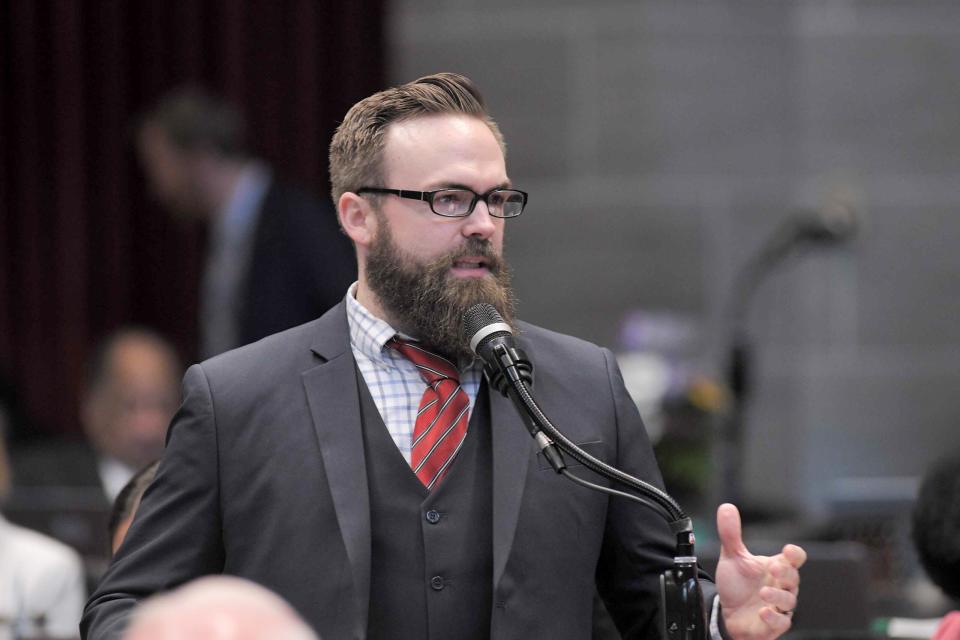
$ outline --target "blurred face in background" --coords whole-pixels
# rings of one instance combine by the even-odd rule
[[[94,382],[88,394],[82,410],[82,418],[88,438],[99,454],[113,457],[132,468],[138,469],[159,458],[163,450],[167,427],[179,403],[178,381],[180,373],[175,357],[166,346],[145,337],[132,334],[121,338],[109,349],[100,379]]]
[[[155,125],[146,124],[139,133],[138,142],[139,157],[151,192],[161,205],[177,216],[191,219],[207,217],[208,213],[203,201],[201,186],[199,182],[202,168],[198,153],[176,147],[165,132]]]

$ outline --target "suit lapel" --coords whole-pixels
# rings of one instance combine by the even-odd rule
[[[535,449],[535,445],[511,401],[491,388],[490,396],[493,478],[493,585],[495,590],[501,579],[512,548],[528,471]]]
[[[368,616],[371,557],[371,542],[369,496],[354,359],[350,347],[344,304],[342,303],[322,317],[317,340],[311,349],[326,362],[303,373],[302,377],[341,533],[352,570],[358,618],[355,622],[355,637],[365,637]]]

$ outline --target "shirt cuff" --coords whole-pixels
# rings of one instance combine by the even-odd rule
[[[711,640],[723,640],[723,637],[720,631],[720,615],[721,617],[719,595],[714,595],[709,624],[709,629]]]

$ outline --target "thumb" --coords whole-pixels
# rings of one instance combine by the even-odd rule
[[[741,519],[738,509],[732,504],[727,503],[720,505],[717,511],[717,530],[721,545],[721,555],[730,556],[742,555],[748,553],[747,549],[743,542],[742,535]]]

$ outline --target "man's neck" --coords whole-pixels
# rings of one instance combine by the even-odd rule
[[[364,275],[361,271],[354,295],[356,299],[366,310],[379,319],[391,325],[394,329],[403,330],[393,318],[386,312],[375,293],[366,285]]]

